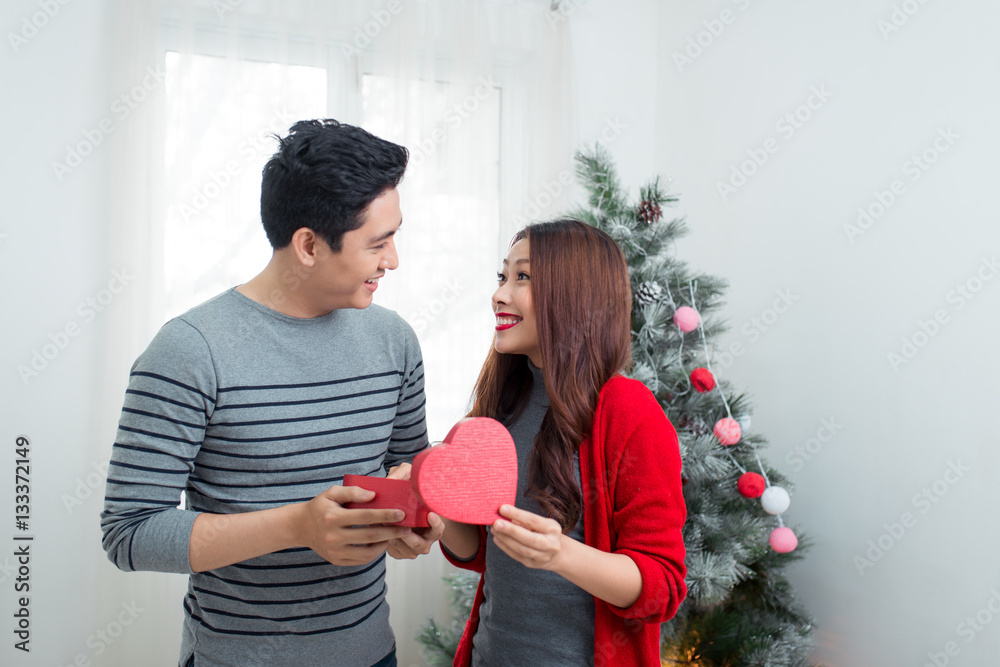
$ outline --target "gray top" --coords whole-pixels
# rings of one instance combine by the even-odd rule
[[[300,667],[322,666],[369,667],[390,652],[394,643],[385,600],[384,555],[370,564],[347,567],[331,565],[308,548],[290,549],[204,573],[191,573],[188,553],[192,525],[199,512],[225,514],[264,509],[309,500],[350,474],[383,476],[390,465],[409,459],[427,446],[421,353],[412,329],[394,313],[374,305],[363,310],[345,309],[307,320],[285,316],[230,290],[166,323],[133,366],[111,459],[102,521],[103,543],[110,560],[123,570],[148,570],[191,574],[184,607],[181,665],[194,654],[197,667],[274,664],[274,660]],[[184,509],[177,508],[184,491]]]
[[[557,574],[545,570],[528,568],[511,558],[495,545],[489,533],[486,546],[486,567],[484,577],[484,601],[480,609],[480,623],[473,639],[473,665],[506,665],[552,667],[563,665],[576,667],[594,664],[594,600],[590,594]],[[518,483],[516,507],[541,514],[538,502],[525,496],[529,484],[529,459],[533,443],[549,404],[541,371],[529,361],[533,382],[529,403],[520,417],[508,426],[516,447],[518,459]],[[569,536],[584,542],[583,514]],[[577,459],[576,477],[579,484],[579,463]]]

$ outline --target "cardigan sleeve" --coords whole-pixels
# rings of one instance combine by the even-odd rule
[[[642,590],[638,599],[628,609],[609,606],[616,615],[649,623],[659,623],[671,618],[686,595],[685,550],[682,531],[687,515],[681,487],[681,462],[676,432],[652,394],[647,389],[631,397],[627,405],[621,405],[612,418],[613,423],[607,434],[619,444],[609,446],[606,452],[610,487],[612,492],[611,523],[616,538],[612,552],[628,555],[636,564],[642,576]],[[622,425],[620,430],[613,427],[615,423]]]

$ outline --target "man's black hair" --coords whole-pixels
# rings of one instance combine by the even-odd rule
[[[280,139],[279,148],[262,169],[261,219],[269,241],[274,249],[286,248],[297,228],[308,227],[323,238],[334,251],[340,251],[343,233],[360,228],[364,222],[364,212],[371,202],[387,190],[397,186],[403,177],[408,159],[407,148],[379,138],[360,128],[329,119],[297,121],[286,136]]]

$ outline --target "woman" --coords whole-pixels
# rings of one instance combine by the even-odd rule
[[[471,416],[498,418],[512,434],[518,453],[518,490],[516,507],[502,506],[499,519],[489,529],[447,521],[441,544],[453,564],[483,573],[454,665],[659,665],[660,623],[672,617],[686,593],[682,528],[686,513],[681,490],[679,453],[676,434],[652,393],[641,383],[619,375],[631,360],[631,296],[628,270],[620,249],[607,234],[574,219],[531,225],[515,236],[492,299],[497,322],[494,343],[477,380]]]

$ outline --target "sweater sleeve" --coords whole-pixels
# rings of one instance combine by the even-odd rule
[[[640,395],[632,397],[630,416],[635,427],[624,433],[624,445],[610,450],[618,453],[617,461],[608,461],[609,470],[613,472],[613,526],[617,539],[614,552],[628,555],[636,564],[642,576],[642,590],[638,599],[628,608],[610,607],[616,615],[652,623],[660,623],[672,617],[686,594],[685,550],[682,531],[687,514],[681,487],[681,462],[676,432],[651,393],[647,390]]]
[[[189,545],[192,527],[198,513],[179,508],[181,493],[185,489],[215,404],[216,380],[209,347],[199,332],[183,320],[175,319],[165,325],[134,364],[130,376],[109,467],[104,508],[101,516],[102,544],[110,560],[124,571],[147,570],[190,574]]]
[[[475,555],[468,559],[460,559],[449,551],[442,542],[440,544],[441,550],[448,562],[459,568],[473,571],[481,574],[485,572],[486,562],[486,552],[487,532],[485,526],[478,526],[479,534],[479,547]]]
[[[401,335],[405,342],[405,367],[398,399],[392,434],[384,464],[386,471],[402,462],[408,462],[429,445],[425,414],[424,368],[420,346],[412,327],[400,318]]]

